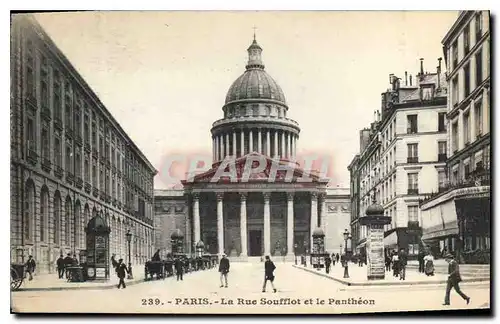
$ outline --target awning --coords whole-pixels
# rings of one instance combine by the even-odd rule
[[[366,246],[366,242],[367,242],[365,239],[364,241],[356,246],[356,249],[360,249]]]
[[[440,230],[429,232],[423,234],[421,239],[424,241],[433,240],[444,237],[457,235],[459,232],[458,227],[454,227],[450,228],[447,228]]]
[[[398,245],[398,240],[397,231],[394,231],[386,237],[384,239],[384,246],[387,247],[394,247]]]

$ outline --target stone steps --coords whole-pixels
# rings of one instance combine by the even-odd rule
[[[474,278],[481,277],[490,277],[490,265],[477,265],[461,264],[460,267],[460,272],[463,277],[470,277]],[[435,267],[435,273],[442,274],[448,274],[448,266],[443,264],[436,264]],[[418,265],[412,264],[407,265],[407,269],[418,270]]]

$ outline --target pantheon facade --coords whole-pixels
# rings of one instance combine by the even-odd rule
[[[186,235],[187,249],[191,251],[197,242],[202,241],[210,253],[224,254],[242,259],[269,255],[293,258],[294,253],[301,253],[310,249],[311,235],[315,228],[326,226],[326,204],[328,179],[321,179],[317,173],[305,172],[295,161],[300,131],[299,124],[288,116],[289,109],[283,91],[274,79],[266,72],[262,59],[262,49],[254,38],[248,50],[248,60],[245,72],[230,86],[223,108],[223,118],[214,122],[211,131],[213,146],[213,163],[210,169],[182,182],[186,204]],[[254,164],[256,160],[260,161],[260,169],[255,168],[251,175],[245,174],[246,166]],[[234,176],[220,175],[220,171],[232,171]],[[349,214],[347,210],[345,217],[348,225]]]

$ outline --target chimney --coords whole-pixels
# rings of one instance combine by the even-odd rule
[[[412,86],[412,74],[411,76],[410,74],[409,79],[410,86]]]
[[[405,72],[405,86],[409,85],[408,84],[408,75],[406,70]]]
[[[420,75],[422,76],[424,75],[424,71],[423,64],[424,58],[420,58]]]
[[[376,123],[377,119],[377,111],[374,111],[374,120]]]
[[[377,121],[380,122],[381,118],[380,113],[381,112],[377,110]]]

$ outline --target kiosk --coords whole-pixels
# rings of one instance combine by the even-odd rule
[[[311,261],[312,266],[318,270],[321,268],[325,267],[325,258],[329,255],[325,251],[325,246],[324,242],[325,238],[325,234],[321,228],[318,228],[313,231],[312,237],[313,241],[312,244],[311,257]]]
[[[86,234],[86,242],[87,246],[86,255],[86,276],[87,280],[109,280],[109,258],[109,239],[110,229],[105,220],[100,216],[96,216],[90,220],[85,230]]]

